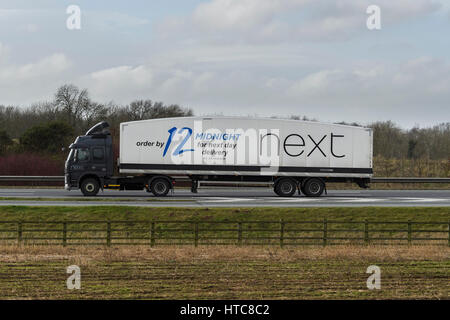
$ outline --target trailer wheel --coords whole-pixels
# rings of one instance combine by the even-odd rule
[[[290,179],[281,179],[276,185],[274,189],[275,193],[281,197],[289,197],[293,196],[296,191],[297,187],[296,183],[294,180]]]
[[[157,197],[163,197],[167,195],[171,188],[171,186],[168,180],[166,179],[161,178],[157,178],[151,182],[150,189],[153,194]]]
[[[80,188],[84,196],[95,196],[98,194],[100,187],[98,180],[94,178],[87,178],[82,181]]]
[[[320,179],[316,178],[312,178],[307,180],[305,184],[303,186],[302,191],[306,196],[311,197],[319,197],[322,195],[325,188],[325,183]]]
[[[305,195],[306,195],[305,189],[303,185],[301,185],[300,188],[301,193]]]
[[[277,185],[275,185],[274,188],[274,193],[279,196],[281,196],[278,192]]]

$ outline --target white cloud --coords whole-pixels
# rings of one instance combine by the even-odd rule
[[[0,44],[0,95],[2,98],[1,104],[15,104],[19,102],[32,102],[47,97],[49,90],[54,90],[60,84],[60,80],[65,78],[65,72],[71,67],[71,62],[63,53],[56,53],[38,60],[34,62],[25,64],[15,64],[9,63],[8,54],[3,57],[2,52],[6,51],[8,53],[9,49],[4,50],[4,46]]]
[[[37,24],[29,23],[22,27],[23,29],[24,30],[31,33],[35,33],[39,31],[39,26]]]
[[[6,9],[0,8],[0,18],[8,18],[10,17],[19,15],[23,13],[24,11],[25,10],[11,9]]]
[[[450,65],[437,59],[424,57],[407,61],[399,65],[387,63],[350,65],[346,67],[319,70],[294,78],[287,77],[281,73],[271,77],[264,72],[256,73],[246,70],[219,69],[195,72],[195,63],[191,62],[170,69],[160,68],[156,64],[134,67],[127,66],[98,71],[85,78],[83,84],[89,87],[94,98],[112,101],[114,97],[123,97],[122,104],[137,98],[150,98],[168,103],[177,103],[194,108],[198,114],[221,112],[229,115],[238,114],[283,115],[296,114],[307,115],[330,121],[344,120],[349,121],[371,121],[391,118],[395,120],[412,121],[417,118],[424,122],[433,113],[443,109],[450,99]]]
[[[0,43],[0,65],[5,63],[7,58],[8,58],[10,50],[9,47],[8,47],[1,42]]]
[[[230,29],[235,30],[258,26],[269,22],[279,13],[285,11],[289,8],[299,6],[311,1],[309,0],[287,0],[283,1],[275,0],[216,0],[200,4],[195,10],[192,16],[193,23],[205,28],[213,28],[221,30],[225,30]]]
[[[143,92],[151,86],[153,77],[151,69],[146,66],[139,66],[135,67],[127,66],[116,67],[94,72],[84,77],[81,81],[87,84],[87,87],[91,88],[91,91],[102,97],[107,101],[114,97],[119,93],[124,96],[128,96]]]
[[[24,81],[32,80],[37,79],[42,79],[55,74],[58,74],[66,70],[70,65],[68,58],[64,54],[58,53],[44,58],[36,62],[23,65],[11,65],[3,67],[0,71],[0,82],[4,84],[16,83],[20,83]]]
[[[117,30],[121,31],[125,30],[129,28],[138,28],[149,24],[151,22],[146,19],[118,12],[87,11],[82,10],[82,15],[85,15],[86,26],[82,27],[87,29],[94,28],[100,30],[106,31]]]
[[[162,36],[169,37],[191,39],[196,42],[219,43],[259,43],[290,42],[344,40],[357,34],[361,34],[366,31],[366,8],[374,2],[370,0],[342,0],[333,2],[326,0],[213,0],[200,4],[191,15],[183,18],[168,18],[159,26]],[[437,11],[441,7],[441,3],[435,0],[379,0],[375,3],[381,7],[383,25],[397,24],[421,16],[425,16]]]

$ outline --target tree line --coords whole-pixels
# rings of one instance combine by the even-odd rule
[[[92,101],[87,90],[79,88],[69,83],[58,88],[52,101],[35,103],[28,107],[8,106],[0,105],[0,155],[8,153],[38,152],[52,154],[60,153],[62,147],[66,147],[73,141],[76,136],[83,134],[91,127],[98,122],[106,120],[110,123],[112,135],[118,142],[119,126],[121,122],[170,117],[193,116],[193,110],[175,105],[167,105],[149,100],[136,100],[126,105],[120,105],[112,102],[105,104]],[[365,126],[373,128],[374,140],[374,156],[389,159],[415,159],[450,160],[450,122],[442,123],[431,127],[423,128],[416,127],[409,129],[403,129],[391,121],[378,121]],[[310,120],[305,117],[292,116],[291,119]],[[357,123],[349,123],[341,122],[340,124],[361,126]]]
[[[76,136],[84,134],[90,127],[101,121],[108,121],[111,126],[111,131],[114,137],[118,139],[119,131],[119,124],[123,122],[159,118],[189,116],[193,116],[193,110],[175,105],[166,105],[161,102],[154,102],[150,100],[136,100],[126,105],[120,105],[112,102],[105,104],[92,101],[86,89],[81,89],[68,83],[58,88],[52,101],[35,103],[28,107],[8,106],[0,105],[0,154],[24,152],[28,151],[37,152],[55,153],[63,147],[67,147],[72,142]]]

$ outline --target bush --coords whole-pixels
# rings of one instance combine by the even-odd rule
[[[20,139],[20,143],[24,151],[38,152],[59,153],[63,147],[67,147],[73,139],[74,132],[73,128],[64,122],[56,121],[54,122],[50,122],[44,125],[35,126],[27,130]]]
[[[13,143],[11,138],[9,137],[8,133],[4,130],[0,130],[0,155],[4,154],[7,150],[9,146]]]
[[[23,153],[21,154],[14,154],[0,157],[0,175],[8,175],[31,176],[41,176],[64,175],[64,161],[61,159],[56,159],[37,154],[29,153]]]

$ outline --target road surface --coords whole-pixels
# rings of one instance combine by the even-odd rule
[[[78,190],[68,191],[61,189],[0,189],[0,205],[28,205],[51,206],[74,206],[111,205],[165,207],[304,207],[349,207],[382,206],[406,207],[413,206],[441,206],[450,207],[450,190],[330,190],[327,195],[317,198],[309,198],[297,195],[291,198],[281,198],[275,195],[271,189],[200,189],[197,194],[192,194],[189,190],[178,189],[173,193],[164,198],[156,198],[152,195],[143,191],[116,191],[106,190],[94,198],[84,198]]]

